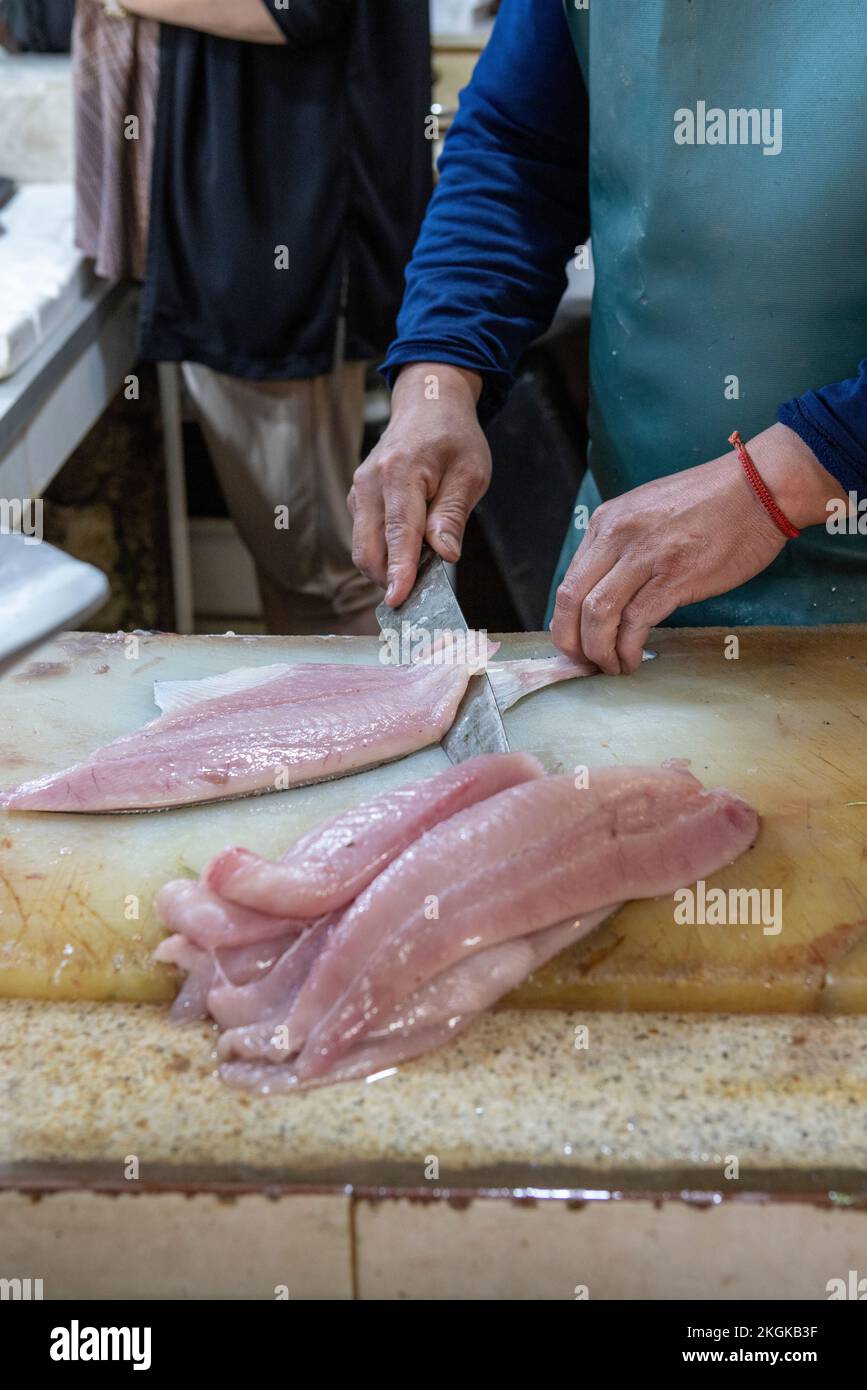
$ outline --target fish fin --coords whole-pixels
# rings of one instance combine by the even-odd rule
[[[286,674],[294,668],[288,663],[279,663],[258,667],[244,667],[216,675],[195,680],[159,681],[154,683],[154,701],[164,715],[174,714],[200,703],[253,688]]]
[[[487,667],[487,674],[492,686],[499,709],[504,712],[527,695],[555,682],[595,674],[599,668],[590,663],[576,664],[563,655],[557,657],[496,662]]]
[[[592,663],[586,662],[576,663],[566,656],[561,655],[548,658],[534,658],[493,663],[487,667],[487,674],[492,686],[499,709],[504,712],[526,696],[553,683],[596,674],[599,669]],[[642,661],[655,660],[656,653],[644,651]]]

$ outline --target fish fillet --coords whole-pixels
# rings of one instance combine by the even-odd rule
[[[186,972],[184,982],[172,1005],[170,1017],[177,1022],[188,1022],[206,1018],[208,1013],[207,1002],[208,994],[215,979],[218,967],[212,954],[196,946],[181,934],[175,934],[161,941],[154,952],[154,961],[173,965]]]
[[[599,925],[620,906],[614,905],[579,920],[571,920],[534,935],[483,950],[459,963],[404,1002],[392,1016],[322,1074],[302,1078],[291,1063],[276,1066],[265,1061],[232,1060],[221,1063],[220,1075],[228,1085],[266,1095],[301,1090],[363,1078],[375,1079],[396,1066],[450,1042],[531,973]]]
[[[88,759],[65,770],[23,784],[0,795],[0,805],[12,810],[93,813],[155,810],[233,798],[334,778],[399,758],[440,740],[451,726],[470,679],[479,668],[471,664],[439,664],[434,660],[411,666],[303,663],[239,669],[201,680],[156,682],[155,700],[163,716],[95,751]],[[492,664],[487,671],[502,710],[544,685],[595,673],[596,667],[555,657]]]
[[[346,913],[297,998],[289,1020],[297,1041],[301,1031],[309,1032],[296,1068],[302,1079],[324,1074],[405,997],[465,955],[492,944],[548,927],[573,913],[579,917],[617,899],[645,898],[671,892],[729,863],[753,842],[758,824],[754,810],[725,790],[706,792],[694,776],[679,769],[629,769],[594,770],[588,788],[577,789],[569,776],[549,777],[508,789],[428,831],[374,880]],[[428,908],[432,896],[437,902],[437,918],[432,920]]]
[[[294,843],[278,865],[242,850],[225,851],[204,873],[202,882],[186,879],[169,882],[158,891],[153,904],[160,921],[176,934],[158,948],[155,958],[191,972],[177,1005],[174,1016],[201,1017],[208,1011],[225,1027],[237,1027],[258,1017],[254,1008],[251,1019],[229,1018],[230,992],[218,992],[222,981],[190,947],[214,951],[220,968],[228,975],[226,961],[241,958],[244,951],[262,954],[265,945],[301,933],[312,921],[344,906],[414,838],[439,821],[504,788],[543,775],[541,764],[530,754],[483,755],[337,814]],[[248,901],[259,901],[263,895],[273,916],[227,900],[218,890],[227,891],[226,882],[247,890]],[[277,994],[278,1016],[258,1025],[256,1037],[264,1034],[267,1049],[275,1024],[283,1020],[294,993]]]
[[[298,840],[277,863],[240,848],[227,849],[206,867],[201,880],[211,891],[210,901],[218,904],[226,900],[255,911],[282,917],[311,917],[346,906],[400,853],[422,833],[457,812],[508,787],[543,775],[543,768],[536,758],[526,752],[500,755],[485,755],[465,761],[430,778],[387,791],[373,800],[340,813]]]
[[[327,917],[309,927],[289,943],[275,959],[273,951],[261,964],[261,973],[246,981],[233,983],[224,972],[213,977],[209,984],[206,1002],[208,1011],[222,1029],[232,1029],[262,1021],[271,1013],[282,1014],[305,980],[318,955],[326,944],[333,926],[333,918]]]
[[[202,949],[217,949],[223,947],[239,947],[291,932],[297,933],[308,924],[308,920],[262,914],[226,901],[195,879],[171,880],[159,890],[154,899],[154,909],[159,920],[172,931],[179,932]]]
[[[440,740],[451,726],[471,674],[468,666],[370,667],[319,664],[298,666],[264,683],[189,704],[98,750],[88,760],[62,772],[27,783],[5,794],[0,800],[8,809],[77,812],[161,809],[294,786],[339,776],[401,757]]]
[[[759,825],[753,810],[726,790],[706,792],[689,771],[676,767],[592,770],[589,787],[577,789],[571,777],[534,777],[488,796],[424,831],[382,869],[332,923],[304,981],[283,995],[274,987],[255,1001],[260,982],[254,981],[244,995],[245,1008],[218,1040],[222,1074],[229,1083],[263,1091],[294,1090],[380,1071],[442,1044],[564,946],[590,931],[625,899],[666,894],[724,866],[751,844]]]
[[[290,1062],[278,1067],[265,1061],[228,1060],[222,1063],[219,1074],[228,1085],[265,1094],[298,1090],[375,1075],[447,1043],[464,1031],[477,1017],[555,955],[575,943],[619,909],[619,903],[579,919],[572,919],[536,934],[484,949],[462,960],[410,996],[383,1022],[325,1074],[304,1080]],[[244,1058],[244,1047],[223,1049],[226,1057]]]

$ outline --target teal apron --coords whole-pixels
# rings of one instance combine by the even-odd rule
[[[591,228],[596,280],[592,311],[588,472],[577,501],[591,510],[602,500],[729,452],[728,437],[736,427],[745,439],[774,423],[778,404],[804,391],[853,376],[867,349],[867,42],[862,0],[761,0],[589,0],[588,10],[564,4],[589,93]],[[680,625],[867,621],[867,540],[814,527],[789,544],[767,571],[730,593],[682,608],[668,621]],[[744,127],[721,127],[711,108],[767,108],[766,143],[773,145],[773,109],[782,110],[781,152],[765,155],[761,143],[675,143],[675,112],[695,111],[705,102],[704,132],[737,139]],[[573,525],[563,547],[554,586],[559,583],[584,533]],[[677,127],[690,134],[682,113]]]

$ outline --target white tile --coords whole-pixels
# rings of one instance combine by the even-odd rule
[[[0,1278],[42,1278],[45,1299],[275,1299],[277,1289],[286,1288],[290,1300],[346,1299],[352,1296],[349,1204],[344,1196],[285,1196],[273,1200],[252,1194],[225,1199],[209,1195],[147,1194],[114,1196],[82,1192],[49,1194],[35,1201],[25,1193],[0,1193]]]
[[[839,1210],[786,1201],[762,1203],[730,1201],[719,1206],[699,1208],[679,1201],[590,1202],[578,1207],[556,1200],[527,1205],[495,1199],[478,1199],[462,1209],[441,1201],[358,1203],[355,1221],[359,1297],[370,1299],[482,1299],[575,1300],[576,1290],[587,1289],[590,1299],[827,1299],[827,1282],[856,1270],[867,1277],[867,1211]]]

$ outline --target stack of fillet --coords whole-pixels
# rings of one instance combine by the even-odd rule
[[[222,1029],[218,1047],[224,1081],[266,1094],[377,1074],[448,1041],[540,965],[597,926],[627,899],[666,895],[730,863],[754,841],[757,814],[724,788],[707,792],[691,774],[678,767],[599,769],[585,777],[547,776],[535,757],[518,753],[476,758],[340,814],[298,840],[276,863],[235,847],[212,860],[200,879],[168,883],[157,896],[157,912],[173,933],[158,947],[157,957],[180,967],[188,976],[173,1010],[178,1018],[212,1017]]]

